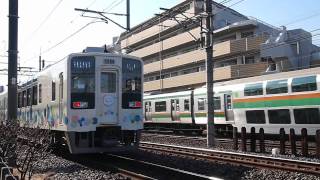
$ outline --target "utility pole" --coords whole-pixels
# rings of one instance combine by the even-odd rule
[[[9,20],[9,40],[8,44],[9,48],[8,53],[8,120],[11,121],[16,121],[17,117],[17,56],[18,52],[17,48],[18,40],[18,0],[9,0],[9,16],[8,14]]]
[[[213,97],[214,99],[213,92],[213,22],[212,5],[213,1],[211,0],[206,0],[205,10],[206,12],[206,30],[207,28],[206,37],[206,48],[207,59],[206,63],[207,79],[207,102],[208,106],[207,111],[207,146],[209,147],[213,147],[215,143],[214,116],[214,110]]]
[[[127,25],[127,30],[129,33],[130,29],[130,0],[127,0],[126,4],[127,8],[126,7],[127,11],[126,13]]]

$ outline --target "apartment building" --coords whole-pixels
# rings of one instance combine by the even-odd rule
[[[200,87],[206,84],[206,52],[201,46],[201,37],[200,17],[203,12],[203,6],[199,5],[193,0],[186,0],[166,11],[132,28],[130,32],[125,32],[120,35],[120,48],[130,55],[141,57],[144,62],[144,88],[145,92],[169,92],[183,90]],[[243,15],[234,10],[217,3],[214,3],[212,11],[215,15],[213,21],[214,29],[213,40],[214,77],[214,81],[222,81],[253,76],[296,68],[310,64],[313,51],[320,50],[311,44],[311,34],[301,29],[288,31],[284,28],[278,28],[254,18]],[[302,57],[309,60],[300,62]]]

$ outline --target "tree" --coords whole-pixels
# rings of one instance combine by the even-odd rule
[[[32,176],[34,171],[34,167],[39,160],[42,159],[46,158],[50,152],[50,148],[51,132],[49,129],[31,128],[25,127],[21,127],[20,129],[22,141],[18,145],[17,151],[19,151],[17,161],[17,168],[18,170],[21,174],[20,178],[22,179],[26,179],[26,176],[30,180]]]

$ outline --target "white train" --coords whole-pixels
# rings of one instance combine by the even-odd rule
[[[140,131],[143,127],[143,112],[142,107],[143,89],[142,85],[143,69],[143,62],[138,58],[119,54],[92,52],[86,53],[77,53],[71,54],[57,63],[46,68],[40,72],[31,80],[18,87],[18,120],[22,123],[27,124],[31,128],[51,129],[54,133],[53,139],[57,143],[67,143],[71,153],[95,153],[121,149],[134,148],[138,144]],[[6,117],[6,93],[1,98],[1,117]]]
[[[319,110],[320,104],[320,68],[307,69],[259,76],[216,83],[214,87],[214,107],[215,111],[214,115],[215,127],[219,130],[231,130],[232,126],[240,129],[245,126],[248,133],[253,126],[258,132],[261,127],[267,134],[279,134],[279,129],[283,127],[288,134],[290,128],[294,128],[297,135],[300,134],[302,128],[307,128],[309,134],[315,134],[315,130],[320,129],[320,114]],[[176,130],[188,130],[201,132],[206,126],[206,110],[207,106],[206,101],[207,96],[205,87],[188,91],[154,95],[145,95],[144,100],[145,128],[166,128]]]

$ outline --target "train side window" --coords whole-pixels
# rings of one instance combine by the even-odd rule
[[[155,102],[155,112],[165,112],[166,110],[166,101],[158,101],[160,102]]]
[[[145,112],[151,112],[151,102],[150,101],[146,101],[145,104]]]
[[[272,94],[287,93],[288,91],[288,89],[287,80],[279,80],[275,81],[271,81],[267,82],[266,89],[266,94]]]
[[[21,108],[22,106],[22,92],[19,92],[18,95],[18,108]]]
[[[317,108],[303,108],[299,109],[295,109],[293,110],[294,112],[295,123],[298,124],[320,124],[320,120],[319,109]]]
[[[307,77],[293,78],[292,83],[292,92],[297,92],[308,91],[312,91],[317,90],[317,87],[316,76],[309,76]]]
[[[26,107],[27,97],[26,91],[25,89],[22,93],[22,107]]]
[[[171,99],[171,110],[174,111],[180,111],[179,100],[180,99]]]
[[[190,100],[189,99],[185,99],[184,102],[184,111],[190,111]]]
[[[250,111],[246,111],[246,115],[247,123],[250,124],[265,124],[266,120],[265,119],[265,115],[264,110],[254,110]]]
[[[214,97],[214,110],[220,110],[221,108],[221,101],[220,97]]]
[[[31,88],[30,88],[28,89],[27,90],[27,101],[26,106],[31,106],[31,102],[32,104],[31,99]]]
[[[245,85],[244,92],[244,96],[248,96],[263,95],[263,84],[261,83],[257,83],[255,84],[249,84]]]
[[[33,85],[32,94],[32,105],[37,105],[37,98],[38,94],[37,96],[38,90],[38,88],[36,84],[34,87]]]
[[[39,103],[42,103],[42,86],[43,85],[39,84],[39,90],[38,88],[39,94],[38,92],[39,96]]]
[[[205,107],[205,103],[206,99],[204,98],[198,98],[198,109],[199,111],[207,109]]]
[[[52,101],[55,101],[56,97],[56,83],[52,81]]]
[[[268,110],[269,123],[272,124],[290,124],[291,122],[289,109],[277,109],[275,110]]]

